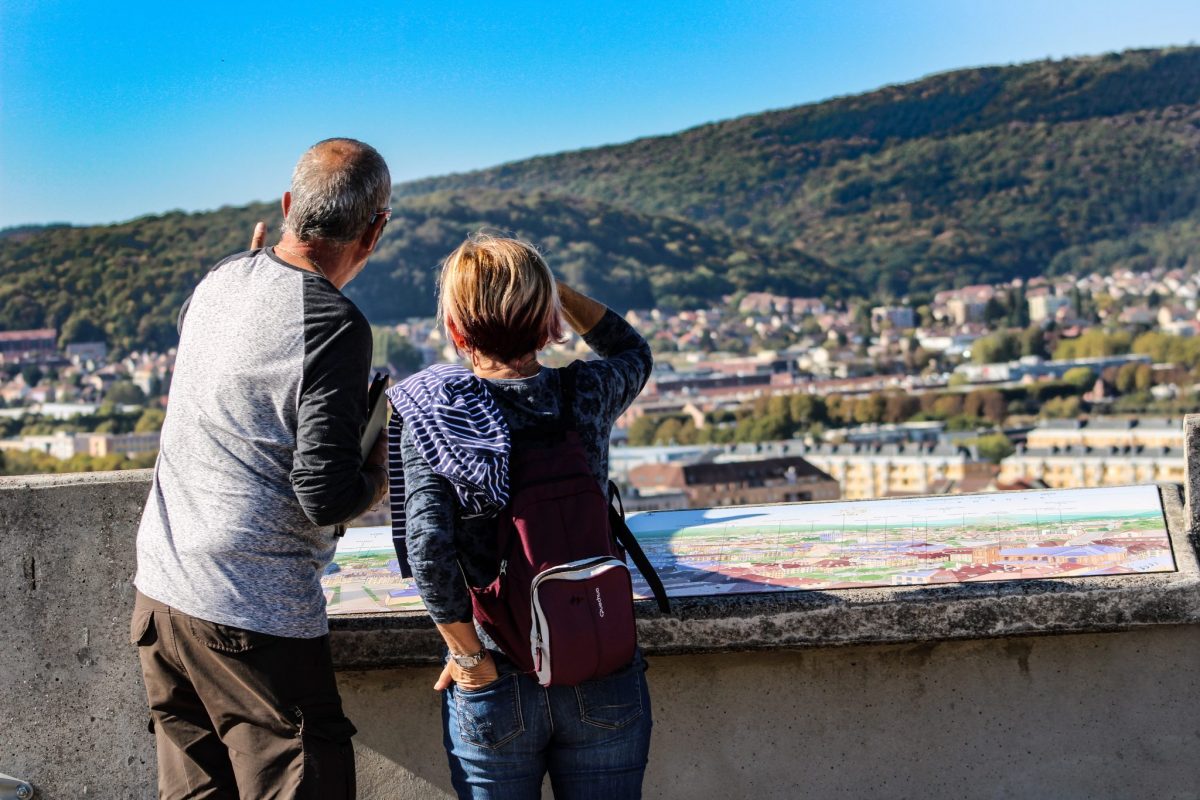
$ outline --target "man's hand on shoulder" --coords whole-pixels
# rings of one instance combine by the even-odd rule
[[[260,249],[264,246],[266,235],[266,226],[264,221],[258,221],[255,225],[250,243],[250,250]]]

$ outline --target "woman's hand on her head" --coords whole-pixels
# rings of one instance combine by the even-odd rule
[[[586,334],[599,323],[607,311],[607,306],[575,290],[564,282],[556,280],[558,292],[564,318],[574,331],[580,335]]]
[[[481,689],[494,682],[500,677],[493,658],[489,652],[477,667],[467,670],[460,667],[452,660],[447,661],[438,680],[434,686],[435,691],[442,691],[448,688],[453,683],[466,692]]]

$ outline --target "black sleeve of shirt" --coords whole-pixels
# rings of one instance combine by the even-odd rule
[[[582,338],[601,359],[582,362],[579,367],[579,391],[594,397],[597,408],[584,409],[585,414],[590,412],[607,420],[608,425],[631,405],[647,382],[653,368],[653,355],[647,342],[626,320],[609,308],[599,323]]]
[[[366,426],[368,380],[372,350],[372,336],[369,324],[359,311],[325,280],[314,275],[304,279],[304,332],[305,350],[299,395],[295,454],[291,476],[292,485],[306,516],[317,526],[336,525],[353,519],[368,509],[375,490],[372,481],[362,470],[361,438]]]

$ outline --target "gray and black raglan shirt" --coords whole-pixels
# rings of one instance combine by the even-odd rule
[[[222,261],[201,281],[180,316],[180,341],[153,483],[138,533],[136,586],[142,593],[198,618],[280,636],[311,638],[328,633],[328,623],[319,578],[336,551],[335,525],[353,519],[367,508],[374,492],[370,479],[363,473],[360,440],[365,423],[372,340],[369,324],[359,310],[322,276],[287,265],[267,248],[239,254]]]

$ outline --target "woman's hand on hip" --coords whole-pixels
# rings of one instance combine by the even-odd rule
[[[453,683],[465,691],[474,691],[485,687],[499,678],[498,670],[491,654],[487,653],[483,661],[477,666],[469,670],[462,668],[452,660],[447,661],[434,687],[435,691],[442,691],[448,688]]]

